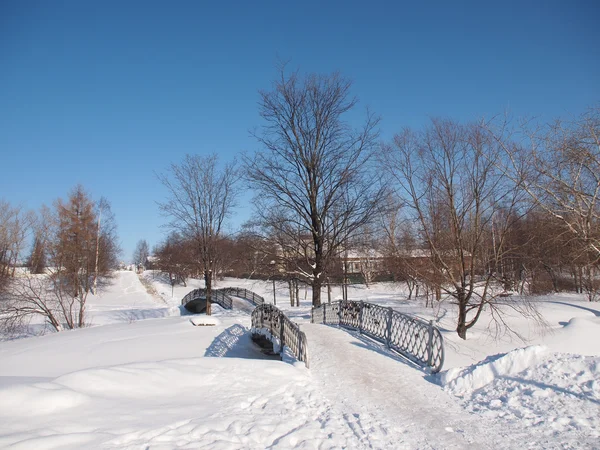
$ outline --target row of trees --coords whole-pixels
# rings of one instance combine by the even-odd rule
[[[15,207],[11,205],[6,201],[0,200],[0,289],[5,286],[10,277],[14,277],[16,269],[19,263],[19,259],[23,252],[27,241],[28,233],[36,220],[34,213],[24,211],[19,207]]]
[[[100,277],[107,277],[118,264],[117,258],[120,251],[116,234],[116,224],[107,200],[94,201],[80,184],[70,192],[66,200],[58,199],[51,208],[43,206],[38,213],[30,212],[24,213],[18,208],[3,203],[0,219],[0,245],[2,249],[0,256],[0,269],[2,288],[0,295],[0,316],[4,331],[16,331],[34,315],[42,316],[54,330],[82,327],[86,324],[86,301],[88,293],[97,291]],[[30,254],[24,264],[22,260],[26,240],[33,242]]]
[[[578,290],[585,290],[593,300],[598,292],[597,271],[600,258],[599,205],[597,200],[600,189],[600,116],[597,108],[568,123],[558,123],[534,128],[497,121],[463,124],[450,120],[434,120],[421,130],[402,129],[391,142],[380,144],[377,132],[378,119],[368,112],[362,126],[354,127],[356,100],[350,95],[351,83],[338,74],[328,76],[288,74],[283,67],[271,90],[260,93],[260,114],[265,122],[254,135],[263,149],[244,159],[243,176],[256,193],[255,219],[246,229],[249,260],[268,262],[290,278],[301,278],[312,285],[314,307],[321,304],[321,287],[353,248],[383,260],[382,266],[414,287],[423,286],[439,299],[444,293],[458,305],[457,332],[463,339],[486,307],[495,313],[498,297],[534,281],[542,272],[549,275],[557,289],[564,271],[571,275]],[[160,178],[170,194],[160,209],[171,218],[172,234],[159,250],[160,260],[176,278],[175,270],[203,272],[209,294],[213,274],[223,271],[232,258],[232,240],[225,237],[223,223],[235,204],[236,183],[240,176],[232,164],[219,169],[216,157],[189,156]]]

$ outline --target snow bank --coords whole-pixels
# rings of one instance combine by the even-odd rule
[[[545,345],[554,352],[567,353],[575,353],[590,356],[600,356],[600,321],[600,317],[595,316],[591,317],[573,317],[566,321],[560,321],[561,327],[545,339]]]
[[[0,417],[10,418],[17,417],[25,418],[33,416],[52,414],[82,405],[89,400],[88,396],[72,390],[67,387],[58,385],[55,383],[38,383],[31,385],[18,385],[13,387],[0,389],[0,397],[2,400],[0,410]]]
[[[456,368],[443,372],[440,376],[440,381],[446,390],[458,396],[465,396],[480,388],[490,383],[497,377],[515,375],[521,372],[531,366],[540,362],[543,357],[547,352],[547,348],[543,346],[531,346],[514,350],[505,354],[491,356],[481,362],[465,368]]]
[[[275,361],[229,358],[197,358],[130,364],[84,370],[61,376],[48,383],[14,386],[0,391],[0,448],[86,448],[200,448],[223,449],[358,448],[361,444],[346,423],[337,417],[330,417],[331,406],[318,391],[308,371]]]
[[[548,355],[545,361],[515,375],[507,375],[495,378],[492,382],[472,394],[471,398],[463,400],[463,407],[469,411],[503,424],[504,428],[522,436],[522,448],[597,448],[600,437],[600,357],[589,357],[578,355],[557,353]]]
[[[441,381],[446,391],[457,396],[465,409],[498,423],[522,439],[522,448],[596,448],[600,438],[600,357],[549,352],[544,346],[533,346],[490,357],[480,363],[461,369],[452,369],[442,374]]]
[[[201,316],[195,316],[190,319],[190,321],[193,325],[198,326],[213,326],[220,325],[221,322],[218,319],[211,316],[199,315]]]

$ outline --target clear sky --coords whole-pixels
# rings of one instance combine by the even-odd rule
[[[315,1],[120,1],[0,0],[0,198],[35,209],[65,195],[79,182],[96,198],[108,197],[116,214],[125,260],[129,260],[137,240],[144,238],[153,246],[165,235],[156,202],[164,199],[165,192],[154,176],[188,153],[217,153],[226,161],[259,148],[248,132],[261,124],[257,106],[259,89],[268,89],[275,76],[277,58],[291,60],[290,66],[305,72],[327,73],[337,70],[354,81],[354,92],[361,104],[381,116],[381,137],[388,140],[403,126],[420,126],[432,116],[469,120],[509,112],[514,116],[538,116],[545,120],[577,114],[600,101],[600,1],[445,1],[441,2]],[[249,195],[244,196],[233,221],[233,229],[250,217]]]

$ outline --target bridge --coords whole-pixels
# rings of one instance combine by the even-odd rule
[[[250,302],[256,306],[260,305],[264,303],[263,297],[247,289],[230,287],[227,288],[213,289],[211,293],[211,301],[218,304],[225,309],[232,309],[234,301],[232,297],[236,297],[244,299]],[[183,297],[181,303],[189,312],[196,313],[203,313],[206,309],[206,289],[200,288],[190,292]]]
[[[215,299],[228,308],[244,307],[242,300],[230,301],[233,297],[244,298],[254,305],[251,315],[251,332],[253,340],[271,348],[272,352],[290,356],[304,362],[319,390],[331,400],[332,417],[347,423],[355,435],[365,443],[376,442],[376,448],[487,448],[484,442],[478,442],[487,430],[480,420],[467,414],[434,383],[428,383],[423,380],[435,380],[428,375],[441,371],[444,360],[444,347],[443,336],[433,322],[372,303],[357,301],[334,301],[312,309],[310,321],[294,322],[281,310],[250,291],[227,288],[220,290]],[[185,304],[202,297],[203,291],[199,290],[188,297]],[[234,332],[247,333],[247,328],[236,324]],[[401,428],[401,441],[393,431]]]
[[[440,372],[444,362],[444,351],[443,338],[439,330],[432,321],[428,322],[418,317],[406,314],[375,304],[359,301],[343,300],[324,304],[311,310],[311,324],[332,325],[354,331],[371,340],[385,345],[387,349],[420,367],[427,368],[433,373]],[[308,344],[306,335],[297,323],[291,321],[283,312],[273,305],[266,303],[263,297],[247,289],[229,287],[212,291],[212,301],[220,305],[225,309],[232,309],[234,303],[233,297],[245,299],[256,306],[252,313],[252,336],[258,342],[270,341],[276,351],[282,353],[286,346],[299,361],[303,361],[308,368]],[[182,298],[182,304],[189,312],[200,313],[206,310],[206,289],[195,289]]]

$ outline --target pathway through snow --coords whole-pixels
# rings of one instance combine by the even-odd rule
[[[306,333],[310,348],[311,373],[322,393],[346,421],[356,435],[367,448],[388,448],[392,449],[409,448],[479,448],[489,448],[518,447],[494,425],[486,420],[467,413],[437,385],[430,383],[424,379],[425,374],[362,336],[332,327],[320,325],[304,324],[301,329]]]
[[[169,295],[168,308],[149,297],[133,273],[118,273],[114,284],[99,296],[89,296],[92,323],[122,323],[0,344],[0,447],[25,448],[238,448],[258,449],[271,448],[434,449],[485,448],[597,448],[600,389],[598,359],[563,354],[523,371],[500,373],[496,357],[489,372],[482,362],[454,373],[486,375],[486,384],[469,383],[465,397],[451,398],[459,385],[463,394],[467,377],[446,389],[428,381],[427,374],[360,334],[321,325],[301,324],[308,336],[311,367],[248,358],[265,358],[247,336],[253,304],[234,298],[234,310],[213,309],[220,322],[210,327],[192,326],[189,316],[149,320],[136,320],[178,313],[179,299],[193,287],[175,289],[175,297]],[[589,307],[554,301],[565,312],[549,317],[560,325],[560,332],[548,340],[553,351],[584,350],[597,356],[598,317],[572,317],[573,307],[593,313]],[[499,345],[474,339],[459,344],[486,356]],[[309,319],[308,307],[290,309],[283,301],[282,308],[300,323]],[[233,283],[266,294],[268,289],[257,289],[244,279]]]

